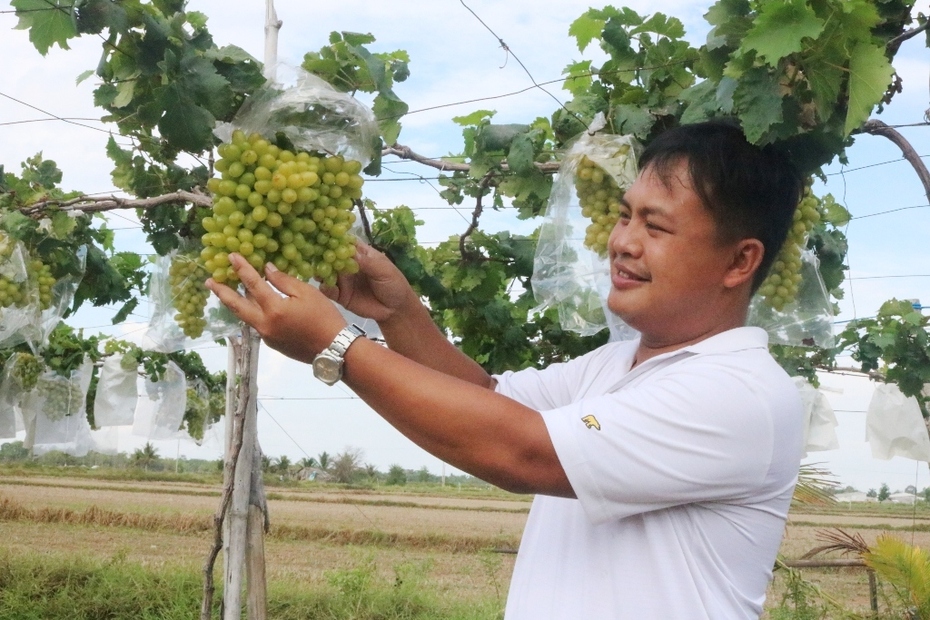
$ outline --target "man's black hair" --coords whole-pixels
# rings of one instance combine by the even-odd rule
[[[720,240],[726,243],[751,237],[760,240],[765,248],[763,259],[753,279],[753,293],[761,285],[782,246],[793,223],[793,215],[803,193],[803,180],[795,167],[784,153],[771,146],[758,147],[749,143],[738,125],[725,119],[685,125],[665,131],[648,144],[640,159],[640,170],[650,167],[664,183],[670,184],[680,162],[686,159],[692,188],[713,217]]]

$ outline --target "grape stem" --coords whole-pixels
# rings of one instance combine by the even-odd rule
[[[471,169],[471,164],[452,162],[440,159],[436,159],[428,158],[415,152],[409,147],[397,144],[382,150],[382,156],[389,155],[393,155],[402,159],[414,161],[441,171],[462,172],[469,172]],[[546,162],[544,163],[534,163],[535,167],[541,172],[545,174],[555,174],[558,170],[560,166],[560,162]],[[509,165],[504,161],[500,166],[500,170],[504,172],[510,172]]]
[[[472,219],[467,229],[461,236],[459,240],[459,246],[462,257],[475,254],[466,248],[466,241],[478,226],[480,217],[483,211],[483,199],[494,175],[493,171],[489,171],[482,179],[478,186],[478,194],[476,200],[476,205],[472,215]],[[477,259],[477,256],[472,257]]]
[[[129,199],[116,196],[95,197],[82,195],[68,200],[49,199],[37,202],[20,209],[23,214],[35,218],[41,217],[47,209],[52,209],[63,211],[79,211],[84,213],[101,212],[120,209],[150,209],[167,204],[178,203],[189,203],[209,208],[212,204],[212,199],[209,195],[198,192],[180,190],[172,193],[141,199]]]
[[[901,149],[903,157],[909,162],[914,169],[923,185],[928,201],[930,201],[930,172],[917,152],[905,137],[899,132],[882,121],[875,119],[870,119],[862,126],[861,132],[886,137]]]

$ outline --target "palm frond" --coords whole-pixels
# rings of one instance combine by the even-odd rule
[[[829,470],[822,468],[817,464],[805,464],[800,466],[797,484],[795,488],[793,499],[794,504],[810,506],[818,506],[833,505],[835,501],[832,491],[839,485]]]
[[[849,533],[839,528],[833,530],[819,530],[816,534],[816,538],[827,543],[827,544],[812,549],[803,555],[800,559],[808,559],[823,553],[837,552],[844,555],[855,554],[862,556],[871,549],[859,533]]]
[[[908,544],[898,537],[888,534],[882,534],[877,538],[876,542],[867,553],[863,554],[863,558],[868,566],[878,575],[891,584],[902,600],[916,611],[916,617],[923,619],[930,618],[930,554],[924,549]]]

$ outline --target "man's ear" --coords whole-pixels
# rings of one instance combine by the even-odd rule
[[[762,261],[765,251],[763,243],[759,240],[754,238],[747,238],[740,241],[735,245],[731,263],[724,277],[723,285],[728,288],[735,288],[747,282],[751,282]]]

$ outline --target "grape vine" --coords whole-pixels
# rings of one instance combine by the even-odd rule
[[[542,364],[591,349],[602,341],[561,332],[551,313],[531,316],[533,235],[489,234],[479,228],[481,209],[515,205],[521,218],[537,217],[544,211],[563,149],[603,113],[608,133],[632,135],[645,143],[667,127],[717,117],[736,118],[752,142],[787,147],[805,174],[816,174],[821,166],[843,153],[873,109],[889,103],[896,92],[891,60],[914,17],[906,0],[860,0],[715,2],[706,15],[712,29],[706,45],[690,46],[678,18],[607,6],[585,12],[567,29],[582,52],[596,44],[606,60],[579,60],[565,68],[565,87],[572,99],[550,116],[519,124],[494,124],[494,111],[480,110],[454,119],[464,130],[461,149],[431,164],[398,142],[406,106],[394,90],[410,75],[406,52],[376,53],[367,48],[376,41],[370,34],[332,33],[329,44],[305,56],[304,67],[344,91],[373,93],[385,154],[447,169],[440,173],[443,197],[452,204],[476,201],[471,225],[459,238],[427,248],[416,243],[416,220],[408,211],[381,209],[352,197],[361,177],[354,166],[332,171],[317,166],[318,185],[291,177],[310,173],[310,159],[260,162],[265,154],[236,143],[220,147],[215,181],[208,165],[179,165],[182,152],[202,157],[216,145],[212,133],[215,120],[231,120],[239,108],[263,83],[259,63],[237,47],[215,47],[204,16],[185,10],[184,4],[88,0],[73,5],[74,21],[51,21],[43,12],[29,12],[30,0],[14,0],[22,24],[41,53],[80,35],[99,33],[107,39],[96,74],[96,99],[120,133],[133,139],[132,149],[108,145],[118,186],[143,199],[178,192],[175,198],[140,214],[156,253],[164,254],[199,236],[204,251],[188,260],[215,278],[229,281],[228,252],[237,250],[258,265],[270,261],[292,274],[332,281],[333,271],[352,270],[350,202],[361,203],[372,215],[370,240],[385,249],[428,301],[435,321],[491,371]],[[56,186],[47,161],[35,160],[19,179],[5,174],[0,206],[11,211],[0,226],[29,247],[57,279],[77,269],[63,249],[74,234],[88,244],[87,273],[73,304],[122,302],[119,319],[131,312],[148,279],[142,264],[125,255],[112,261],[112,233],[86,219],[47,211],[26,216],[18,210],[48,197],[40,189]],[[806,196],[790,239],[761,291],[774,309],[788,307],[795,295],[802,251],[814,252],[827,290],[840,297],[846,244],[839,222],[848,217],[831,199]],[[611,224],[614,187],[583,187],[601,178],[594,170],[579,186],[591,224],[587,244],[599,252]],[[200,271],[176,267],[176,311],[184,317],[201,315]],[[196,195],[198,188],[209,188],[214,200],[209,216],[185,196]],[[891,368],[900,352],[883,349],[884,363]],[[38,241],[41,217],[53,240]],[[789,366],[810,367],[791,352]],[[344,224],[344,244],[334,242]],[[305,163],[307,170],[280,169]],[[379,174],[377,160],[366,172]],[[197,333],[197,320],[184,327]]]

